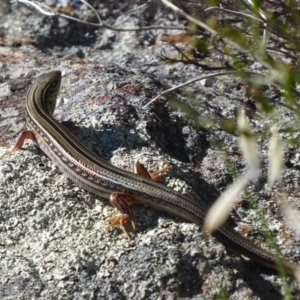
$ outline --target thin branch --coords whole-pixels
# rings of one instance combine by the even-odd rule
[[[262,23],[264,22],[260,19],[251,15],[241,12],[236,12],[238,11],[229,10],[221,7],[217,7],[213,6],[215,7],[210,7],[205,9],[205,11],[210,11],[208,10],[216,9],[222,11],[231,13],[238,16],[244,16],[250,18],[251,18],[260,22]]]
[[[218,32],[211,28],[201,21],[194,18],[173,4],[168,0],[160,0],[163,4],[170,8],[177,13],[182,15],[190,21],[201,27],[209,32],[213,35],[218,35]],[[269,71],[274,73],[274,68],[270,62],[264,60],[264,54],[262,53],[253,52],[252,54],[253,58],[257,61]],[[237,50],[245,54],[249,50],[242,47],[237,43],[226,37],[222,37],[223,41],[225,42]],[[276,83],[282,86],[282,78],[279,77],[281,76],[276,76],[278,77],[274,78],[274,83]],[[294,93],[296,94],[294,95],[298,97],[300,96],[300,92],[299,92],[294,88],[292,88]],[[266,18],[262,11],[259,11],[259,15],[264,19],[266,20]],[[288,50],[287,46],[283,47],[287,50]]]
[[[14,3],[19,3],[32,11],[39,14],[46,16],[55,16],[59,14],[54,11],[48,6],[42,3],[37,2],[32,0],[13,0],[9,3],[13,4]],[[42,9],[41,6],[46,8],[47,10]],[[48,10],[50,11],[47,11]]]
[[[190,21],[196,24],[211,33],[212,35],[217,36],[218,32],[211,28],[201,21],[194,18],[188,14],[184,12],[184,11],[168,1],[169,0],[160,0],[164,5],[170,8],[176,12],[182,15]],[[244,52],[249,50],[247,49],[242,48],[239,44],[225,37],[222,37],[223,40],[237,50],[243,53]],[[260,56],[253,54],[255,59],[258,61],[269,70],[273,69],[271,65],[267,62],[263,60]]]
[[[99,22],[102,26],[103,24],[103,23],[100,16],[94,7],[84,0],[80,0],[89,7],[95,14],[98,19]]]
[[[158,29],[167,30],[184,30],[188,29],[184,26],[173,27],[171,26],[150,26],[140,27],[124,28],[120,28],[108,25],[104,23],[101,19],[99,15],[94,8],[84,0],[79,0],[83,3],[89,6],[93,11],[96,15],[100,23],[93,23],[84,21],[55,11],[48,6],[42,3],[32,0],[11,0],[11,3],[18,3],[35,12],[41,15],[52,17],[54,16],[63,18],[78,22],[87,25],[99,28],[102,28],[114,31],[122,32],[135,31],[158,30]]]
[[[187,81],[184,83],[176,86],[164,91],[154,98],[149,102],[145,105],[142,107],[145,108],[147,107],[161,97],[163,95],[181,88],[191,84],[198,81],[210,78],[226,75],[231,75],[236,74],[240,71],[227,71],[225,72],[220,72],[198,77],[194,79]],[[256,72],[255,74],[257,74]]]
[[[188,14],[184,12],[184,11],[168,1],[169,0],[160,0],[164,5],[170,8],[177,13],[181,14],[182,15],[188,20],[198,25],[202,28],[209,32],[213,35],[218,35],[217,31],[211,28],[201,21],[194,18]],[[239,45],[238,48],[240,48]]]

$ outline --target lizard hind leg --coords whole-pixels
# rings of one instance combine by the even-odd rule
[[[131,207],[134,203],[133,197],[127,193],[121,192],[115,192],[117,193],[112,193],[110,196],[110,203],[115,207],[121,212],[121,214],[111,217],[106,220],[109,224],[107,227],[108,230],[118,225],[120,225],[123,231],[129,239],[131,239],[125,227],[126,222],[127,223],[131,223],[132,226],[135,231],[136,228],[134,220],[134,215]]]

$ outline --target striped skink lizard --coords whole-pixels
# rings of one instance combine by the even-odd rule
[[[70,178],[85,189],[102,197],[110,199],[113,205],[121,211],[122,215],[111,218],[111,225],[120,224],[126,233],[124,223],[133,222],[133,213],[131,208],[132,204],[142,204],[179,216],[202,227],[207,210],[207,206],[204,201],[192,199],[173,190],[151,179],[118,168],[110,164],[92,152],[83,145],[61,124],[52,116],[54,111],[61,80],[61,71],[53,71],[41,75],[35,80],[28,90],[26,102],[26,118],[28,130],[22,133],[13,150],[7,150],[6,155],[21,148],[26,138],[35,140],[44,153]],[[212,234],[227,247],[236,252],[269,267],[276,269],[276,264],[273,254],[255,245],[225,224]],[[296,265],[287,261],[283,261],[286,272],[293,278]]]

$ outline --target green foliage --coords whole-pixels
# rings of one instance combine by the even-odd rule
[[[300,130],[300,15],[299,1],[263,1],[253,0],[252,3],[240,0],[236,1],[221,1],[207,0],[207,6],[212,8],[207,10],[205,16],[199,13],[198,22],[189,20],[189,27],[193,29],[193,43],[188,44],[198,52],[206,54],[199,65],[204,74],[207,70],[209,74],[216,65],[224,70],[235,70],[236,82],[242,81],[244,86],[247,86],[247,96],[255,107],[253,121],[257,117],[267,119],[270,125],[265,128],[256,129],[255,133],[251,131],[238,131],[236,118],[221,113],[217,116],[205,116],[206,120],[202,125],[256,140],[267,145],[271,135],[271,129],[273,125],[288,137],[283,141],[286,149],[300,146],[298,131]],[[267,222],[264,218],[251,194],[245,190],[246,196],[261,221],[265,234],[276,255],[276,260],[279,271],[283,279],[285,299],[290,299],[291,295],[278,250],[274,239],[270,233]],[[199,119],[197,113],[204,107],[190,99],[189,117]],[[213,142],[217,149],[224,149],[221,144],[216,138]],[[196,61],[196,57],[189,56],[190,62]],[[244,108],[246,104],[243,98],[240,106]],[[192,15],[195,17],[195,3]],[[239,177],[237,170],[232,173]],[[196,98],[190,94],[189,99]],[[191,112],[194,108],[195,112]]]

